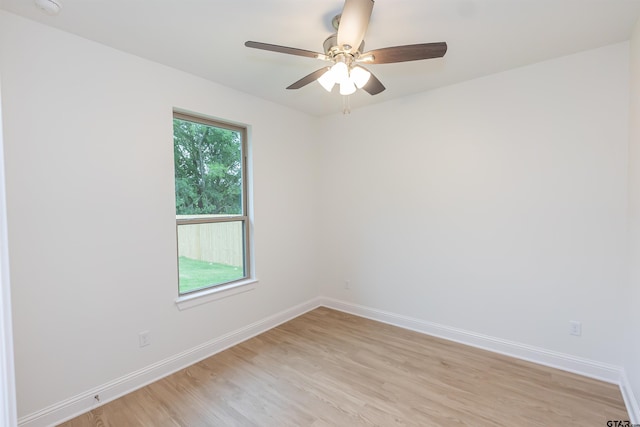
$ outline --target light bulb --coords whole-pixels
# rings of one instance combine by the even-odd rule
[[[351,69],[350,78],[356,86],[357,88],[361,88],[366,85],[371,75],[371,73],[365,69],[358,66],[356,66]]]
[[[349,74],[347,65],[343,62],[338,62],[331,67],[331,72],[336,83],[341,83],[349,79]]]
[[[333,87],[334,86],[336,82],[334,78],[334,76],[330,68],[321,77],[316,80],[321,84],[323,88],[329,92],[331,92]]]
[[[340,94],[343,95],[348,95],[352,94],[356,91],[356,87],[354,83],[349,79],[346,80],[340,83]]]

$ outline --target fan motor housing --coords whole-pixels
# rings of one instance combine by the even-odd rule
[[[333,57],[339,54],[344,54],[345,52],[339,48],[337,41],[337,33],[330,36],[324,41],[323,46],[325,54],[330,57]],[[365,42],[363,40],[356,52],[349,53],[354,57],[364,51]]]

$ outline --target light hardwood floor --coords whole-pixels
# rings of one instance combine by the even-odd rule
[[[420,334],[325,308],[318,308],[287,323],[63,424],[67,427],[94,426],[108,427],[147,426],[401,426],[564,426],[607,426],[607,420],[628,420],[619,387],[613,385]]]

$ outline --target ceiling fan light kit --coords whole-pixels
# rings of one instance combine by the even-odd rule
[[[325,72],[317,81],[326,91],[331,92],[335,84],[340,84],[340,95],[348,95],[355,93],[356,89],[360,89],[364,87],[372,75],[369,71],[360,66],[354,65],[347,58],[344,54],[340,54],[341,58],[336,58],[336,63]]]
[[[332,77],[334,78],[335,82],[341,84],[349,80],[349,70],[347,64],[344,62],[340,61],[331,67],[330,72]]]
[[[350,95],[356,92],[356,87],[355,85],[352,81],[348,80],[341,83],[340,84],[340,93],[341,95],[346,96]]]
[[[336,82],[331,70],[331,68],[327,68],[326,72],[322,74],[322,76],[317,79],[317,81],[323,88],[329,92],[331,92]]]
[[[341,14],[333,18],[332,24],[338,33],[329,36],[323,43],[324,53],[320,53],[294,48],[252,41],[245,42],[245,46],[258,49],[312,58],[332,62],[332,66],[322,68],[313,72],[287,87],[287,89],[299,89],[316,80],[329,93],[337,83],[340,87],[340,94],[346,96],[355,93],[358,89],[362,89],[371,95],[375,95],[385,90],[384,86],[369,70],[357,64],[385,64],[443,57],[447,50],[447,44],[443,42],[407,45],[385,48],[364,52],[364,36],[367,30],[374,4],[374,0],[346,0]]]
[[[354,66],[350,72],[350,77],[355,84],[356,87],[360,89],[364,87],[368,81],[371,76],[370,72],[364,68],[359,66]]]

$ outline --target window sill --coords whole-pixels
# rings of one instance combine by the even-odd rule
[[[184,310],[203,304],[218,300],[253,290],[258,281],[259,280],[252,278],[229,284],[178,297],[175,302],[179,310]]]

